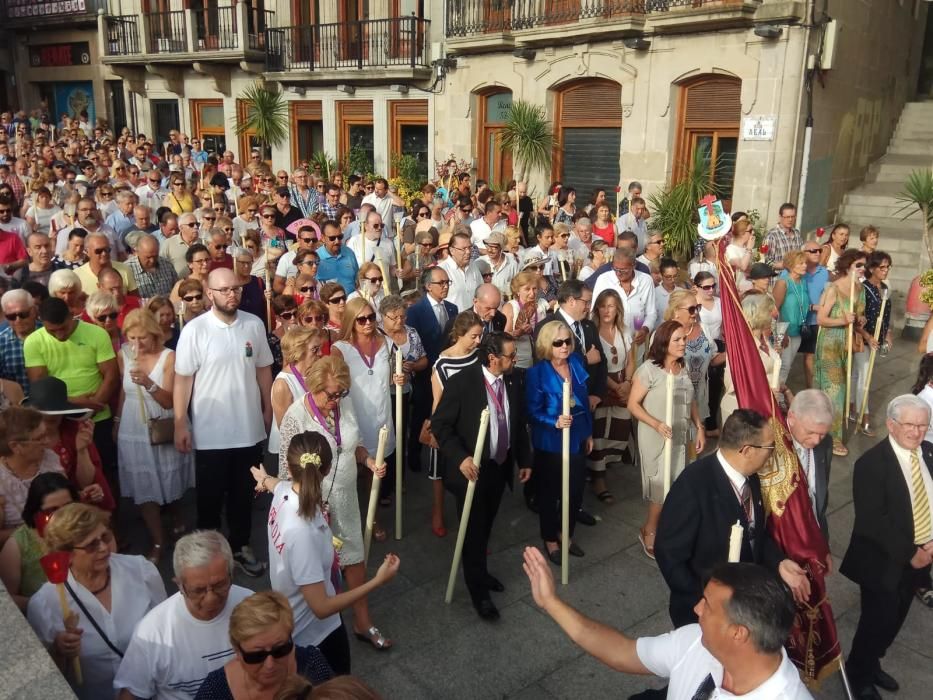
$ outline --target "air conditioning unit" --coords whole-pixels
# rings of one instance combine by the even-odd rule
[[[832,20],[825,25],[824,32],[823,45],[820,66],[822,70],[830,70],[833,68],[834,58],[838,37],[839,26],[837,20]]]

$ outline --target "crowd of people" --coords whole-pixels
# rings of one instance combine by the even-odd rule
[[[461,514],[471,480],[476,485],[461,560],[471,602],[483,621],[500,619],[492,595],[505,587],[487,566],[488,544],[505,486],[521,482],[526,505],[538,515],[542,548],[524,556],[535,599],[586,649],[619,670],[671,676],[670,698],[685,697],[705,681],[734,693],[771,683],[776,697],[807,697],[781,647],[793,609],[809,592],[807,573],[768,537],[757,474],[775,445],[766,419],[739,406],[724,339],[720,275],[734,275],[740,304],[798,452],[816,517],[825,534],[829,464],[846,453],[847,415],[866,436],[876,434],[871,402],[863,409],[871,357],[892,344],[891,304],[885,302],[891,261],[870,225],[851,246],[848,227],[837,223],[824,239],[801,236],[790,202],[763,236],[736,210],[722,262],[715,243],[699,247],[693,260],[666,258],[664,232],[654,229],[637,181],[617,204],[600,188],[583,205],[573,187],[558,182],[536,203],[520,181],[499,192],[454,167],[405,202],[384,178],[270,168],[257,150],[241,165],[232,152],[207,154],[198,140],[173,131],[165,143],[64,118],[53,132],[5,114],[7,157],[0,156],[0,263],[4,325],[0,332],[0,578],[67,673],[76,658],[84,669],[81,698],[287,698],[377,696],[351,673],[349,636],[340,612],[353,608],[351,634],[379,653],[394,646],[370,614],[367,595],[396,576],[401,561],[389,553],[368,579],[358,480],[380,477],[379,504],[394,503],[396,450],[408,478],[424,475],[432,482],[431,520],[421,524],[443,539],[458,520],[447,511],[449,493]],[[670,586],[673,637],[636,643],[592,626],[556,598],[548,564],[586,555],[577,525],[597,526],[584,495],[612,505],[607,471],[637,464],[646,508],[638,540]],[[865,455],[855,464],[856,526],[844,571],[864,588],[851,674],[863,697],[894,682],[878,665],[915,594],[930,607],[930,529],[901,513],[883,529],[912,531],[879,554],[871,545],[879,488],[895,488]],[[933,492],[928,472],[910,471],[919,453],[928,466],[933,366],[926,357],[915,394],[887,406],[888,455],[904,467],[916,516]],[[71,553],[67,595],[77,613],[64,620],[39,558],[51,550]],[[267,561],[255,554],[251,516],[255,492],[268,492]],[[723,567],[727,527],[738,518],[749,527],[741,558],[759,567]],[[562,543],[562,435],[570,435],[570,540]],[[110,516],[119,508],[139,511],[148,541],[126,542]],[[251,577],[269,576],[272,590],[256,593],[232,584],[234,568]],[[746,633],[712,645],[706,637],[723,618]],[[169,554],[179,592],[168,597],[157,567]],[[488,437],[478,464],[474,451],[483,408],[489,409]],[[847,335],[855,336],[852,390],[846,407]],[[691,654],[698,678],[674,679],[681,654]],[[392,525],[380,509],[371,534],[384,542]],[[794,363],[803,365],[806,386],[786,387]],[[662,465],[670,449],[673,486],[667,492]],[[775,613],[770,621],[754,615],[759,604]],[[180,505],[193,488],[194,513]]]

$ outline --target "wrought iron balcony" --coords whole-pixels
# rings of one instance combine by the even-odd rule
[[[427,36],[431,25],[429,21],[412,16],[328,24],[293,26],[266,30],[266,72],[313,72],[351,70],[357,71],[372,68],[386,68],[429,69]]]

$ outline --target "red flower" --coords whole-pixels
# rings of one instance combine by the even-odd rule
[[[621,193],[621,186],[617,185],[615,188],[615,192],[619,193],[620,191]]]
[[[762,244],[759,248],[759,252],[762,254],[767,254],[769,247],[767,244]]]
[[[816,229],[816,235],[819,239],[823,237],[825,233],[825,229],[822,227],[820,227]]]

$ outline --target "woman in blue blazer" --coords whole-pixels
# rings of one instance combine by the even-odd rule
[[[588,374],[579,355],[574,354],[574,336],[569,326],[562,321],[556,320],[545,324],[539,331],[536,342],[536,357],[543,358],[526,372],[527,409],[529,413],[534,451],[534,471],[540,520],[540,531],[550,560],[558,565],[561,561],[560,536],[561,519],[560,511],[562,464],[562,428],[570,426],[570,513],[576,514],[581,507],[585,478],[585,457],[592,449],[592,416],[589,405],[587,385]],[[563,384],[568,378],[571,382],[571,415],[562,415]],[[574,556],[584,556],[583,550],[571,540],[568,552]],[[569,533],[572,539],[575,521],[572,516]]]

